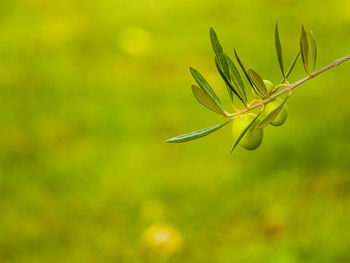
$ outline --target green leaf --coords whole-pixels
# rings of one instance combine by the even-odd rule
[[[227,63],[225,58],[224,55],[222,47],[218,39],[217,35],[212,27],[210,27],[210,36],[213,49],[215,54],[217,58],[218,64],[225,76],[228,80],[230,80],[229,71]]]
[[[210,95],[202,89],[194,85],[192,85],[191,88],[193,93],[196,98],[202,105],[215,112],[221,115],[224,115],[224,112],[222,106],[217,103]]]
[[[231,83],[229,79],[225,75],[219,65],[218,59],[216,56],[216,65],[220,75],[224,81],[226,85],[226,87],[228,87],[240,100],[244,103],[243,99],[241,98],[239,93],[238,93],[236,89]]]
[[[219,68],[221,69],[226,78],[230,81],[230,75],[228,65],[224,55],[223,54],[219,54],[215,56],[217,60]]]
[[[235,49],[234,50],[234,51],[236,59],[245,75],[248,81],[254,90],[255,90],[255,88],[252,82],[252,81],[249,76],[244,66],[237,53]]]
[[[226,78],[223,73],[218,64],[217,58],[215,55],[215,64],[218,71],[220,75],[225,82],[225,85],[229,94],[230,99],[233,104],[233,92],[232,90],[226,82],[227,81]]]
[[[234,92],[237,96],[237,92],[234,89],[230,83],[230,75],[228,67],[227,62],[223,54],[219,54],[215,56],[216,66],[219,73],[225,82],[227,90],[228,90],[231,101],[233,102],[233,96],[232,92]]]
[[[315,69],[316,62],[317,56],[317,47],[315,39],[311,30],[310,35],[311,41],[312,57],[312,61],[313,63],[312,67],[312,71],[316,70]]]
[[[281,84],[285,82],[286,78],[288,78],[292,71],[300,55],[300,51],[299,50],[297,54],[294,58],[291,64],[291,65],[288,70],[285,77],[281,82]]]
[[[247,101],[242,94],[237,86],[239,86],[239,80],[235,78],[237,72],[239,74],[237,70],[232,69],[232,65],[228,65],[229,61],[226,59],[226,55],[224,53],[221,45],[218,39],[217,35],[212,27],[210,29],[210,36],[213,49],[216,56],[215,55],[216,66],[221,76],[224,80],[230,96],[232,103],[233,101],[233,96],[232,92],[242,101],[245,106]]]
[[[216,33],[212,27],[210,27],[210,36],[213,49],[216,55],[221,54],[223,54],[223,50],[221,45],[218,40],[217,34]]]
[[[300,48],[302,60],[305,70],[306,73],[309,74],[308,67],[308,41],[306,32],[303,25],[302,25],[301,29],[300,44]]]
[[[244,85],[239,72],[238,71],[234,63],[226,53],[225,56],[230,72],[230,76],[231,82],[235,87],[237,91],[240,95],[240,99],[241,97],[243,102],[246,106],[247,101],[247,97],[244,89]]]
[[[197,83],[201,88],[201,89],[209,95],[222,109],[221,104],[221,103],[219,99],[208,83],[204,78],[198,71],[191,67],[190,66],[190,70],[192,75]]]
[[[212,133],[216,131],[227,124],[228,123],[232,121],[232,119],[218,125],[207,128],[197,131],[182,135],[166,140],[166,142],[171,143],[180,143],[189,141],[203,137]]]
[[[289,97],[290,96],[288,96],[272,111],[266,116],[265,117],[259,124],[256,128],[256,129],[260,129],[263,128],[273,121],[275,119],[282,109],[283,106],[286,102]]]
[[[243,137],[249,129],[251,127],[261,114],[261,112],[260,112],[247,127],[246,127],[235,141],[230,151],[232,153],[233,151],[239,143]]]
[[[248,73],[250,77],[255,85],[255,86],[258,90],[264,97],[268,97],[268,92],[262,78],[253,70],[252,69],[248,69]]]
[[[286,78],[284,71],[283,61],[282,50],[279,35],[278,29],[278,25],[276,22],[275,33],[275,43],[277,55],[279,63],[283,77]]]

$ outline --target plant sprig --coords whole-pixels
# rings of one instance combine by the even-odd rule
[[[350,55],[345,56],[322,68],[316,71],[315,70],[317,55],[317,45],[312,31],[310,32],[311,50],[311,73],[309,66],[309,46],[307,34],[303,25],[301,27],[301,32],[299,41],[300,48],[287,71],[285,73],[282,51],[282,47],[279,35],[278,24],[276,24],[275,31],[275,44],[278,62],[282,75],[282,80],[279,85],[270,87],[272,83],[262,78],[257,72],[250,68],[246,69],[234,48],[235,58],[247,81],[254,92],[255,96],[251,101],[248,101],[246,89],[240,73],[235,63],[224,51],[213,28],[210,28],[210,34],[211,42],[214,53],[216,67],[227,88],[234,109],[234,113],[228,113],[223,107],[220,100],[204,77],[196,70],[191,67],[190,70],[198,86],[192,85],[191,89],[196,99],[203,105],[214,112],[229,120],[223,123],[205,129],[174,137],[165,142],[176,143],[186,142],[206,136],[218,130],[227,124],[232,121],[240,121],[246,123],[243,120],[248,113],[260,107],[259,114],[254,117],[252,121],[245,125],[239,135],[235,139],[231,152],[234,150],[241,140],[245,139],[245,145],[252,139],[243,137],[250,130],[253,135],[255,130],[262,129],[270,124],[277,126],[276,120],[285,106],[287,100],[291,95],[293,89],[312,78],[350,59]],[[287,80],[295,66],[300,55],[307,76],[293,83],[289,83]],[[234,102],[236,97],[239,99],[245,108],[239,110]],[[274,101],[274,107],[271,111],[265,112],[265,106]],[[289,95],[282,100],[278,98],[287,93]],[[250,147],[252,150],[258,147]],[[261,120],[258,118],[262,116]],[[279,92],[278,90],[283,87]]]

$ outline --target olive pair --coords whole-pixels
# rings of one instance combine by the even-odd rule
[[[263,128],[256,128],[259,124],[259,118],[251,125],[239,143],[240,146],[246,149],[250,150],[254,150],[258,148],[262,142],[263,138]],[[253,113],[249,113],[247,114],[243,114],[233,120],[232,130],[234,138],[237,139],[241,134],[255,119],[257,115]],[[286,121],[288,114],[286,107],[285,104],[276,117],[270,123],[271,125],[276,126],[280,126]],[[279,106],[283,101],[279,98],[278,98],[271,101],[265,105],[262,115],[267,116]],[[264,82],[268,91],[271,92],[274,86],[272,82],[264,80]]]

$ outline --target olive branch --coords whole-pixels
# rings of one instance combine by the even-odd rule
[[[303,25],[301,26],[300,43],[300,49],[285,73],[284,67],[281,44],[279,36],[278,25],[276,23],[275,32],[275,43],[277,56],[283,79],[280,84],[275,86],[270,82],[261,78],[259,74],[252,69],[246,70],[236,50],[234,49],[235,58],[240,68],[252,89],[254,91],[255,97],[249,102],[241,75],[232,59],[224,52],[222,47],[213,28],[210,28],[210,37],[215,56],[215,61],[216,67],[225,84],[234,109],[234,113],[229,113],[223,108],[219,99],[203,76],[194,68],[190,67],[190,71],[198,86],[192,85],[192,91],[195,97],[201,104],[225,118],[230,118],[226,122],[204,129],[182,135],[166,140],[166,142],[173,143],[178,143],[185,142],[206,136],[218,130],[233,120],[242,121],[241,119],[246,117],[246,113],[254,110],[260,107],[259,113],[246,125],[235,134],[235,130],[233,130],[235,139],[231,153],[239,143],[247,143],[242,140],[248,131],[251,135],[255,133],[269,124],[277,126],[282,124],[285,120],[286,116],[278,125],[274,123],[283,110],[286,102],[291,95],[294,88],[322,73],[350,59],[350,55],[345,56],[322,68],[316,71],[315,70],[317,55],[317,46],[312,31],[310,32],[311,46],[311,54],[312,65],[310,74],[309,61],[309,49],[308,38]],[[307,76],[293,83],[289,83],[287,79],[291,73],[300,55]],[[285,93],[289,93],[284,99],[280,99],[271,111],[264,111],[266,105],[274,101]],[[238,98],[244,109],[238,109],[233,101]],[[254,147],[243,147],[249,149],[255,149],[261,144],[262,137]],[[259,136],[263,137],[261,131]],[[266,86],[272,84],[273,87]],[[264,118],[259,119],[260,115]],[[283,87],[279,92],[278,90]]]
[[[251,106],[249,106],[242,110],[237,111],[233,113],[229,113],[225,112],[225,114],[221,116],[226,117],[235,117],[245,113],[261,106],[263,106],[271,101],[276,98],[288,92],[290,92],[296,87],[307,81],[320,74],[332,68],[337,66],[350,59],[350,55],[345,56],[345,57],[338,59],[332,63],[324,67],[319,70],[312,73],[302,79],[299,80],[291,84],[281,84],[275,87],[278,87],[285,86],[286,88],[274,94],[263,100],[257,100],[260,102]]]

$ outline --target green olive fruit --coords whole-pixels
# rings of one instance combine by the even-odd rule
[[[283,124],[286,121],[288,114],[287,110],[286,105],[284,105],[279,113],[276,117],[271,123],[271,125],[275,126],[279,126]],[[265,105],[264,114],[266,116],[269,114],[280,105],[283,101],[282,99],[278,98],[276,98],[276,99],[272,101]]]
[[[264,83],[266,87],[268,92],[270,93],[274,87],[274,85],[271,81],[267,80],[263,80]]]
[[[248,150],[254,150],[258,148],[262,142],[263,138],[263,129],[255,129],[256,126],[258,122],[257,120],[248,130],[243,137],[239,143],[240,146]],[[252,122],[257,115],[253,113],[247,113],[249,114],[244,114],[237,118],[233,120],[232,130],[233,132],[234,139],[236,140],[247,126]]]

